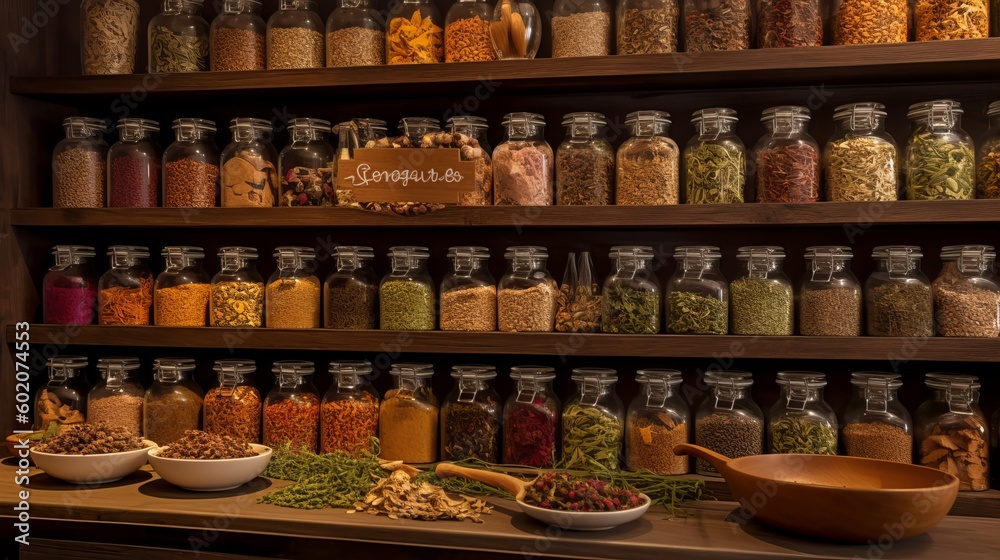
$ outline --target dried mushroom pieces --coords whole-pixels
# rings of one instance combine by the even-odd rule
[[[63,403],[59,396],[46,388],[42,388],[39,396],[37,406],[41,407],[36,413],[40,420],[39,426],[48,426],[52,422],[56,422],[60,424],[72,424],[85,422],[85,418],[82,412],[69,404]]]
[[[249,151],[243,150],[238,152],[222,166],[222,207],[269,207],[274,205],[278,181],[278,173],[274,164],[260,156]]]
[[[101,422],[92,424],[81,424],[67,428],[57,435],[33,448],[35,452],[72,455],[85,455],[115,453],[142,449],[146,446],[137,435],[124,427],[114,426]]]
[[[564,511],[597,512],[623,511],[644,505],[640,495],[627,489],[618,487],[601,480],[578,478],[563,473],[547,473],[540,476],[527,487],[524,498],[525,503],[548,509]]]
[[[989,26],[990,8],[988,0],[916,0],[914,8],[914,33],[917,41],[985,38],[989,36]]]
[[[393,471],[388,477],[381,479],[362,501],[357,502],[348,513],[365,512],[374,515],[385,514],[391,519],[448,520],[462,520],[469,519],[477,523],[482,523],[481,515],[491,513],[492,507],[482,500],[464,497],[452,498],[440,487],[434,486],[426,482],[417,483],[403,469]]]
[[[158,456],[162,458],[208,460],[233,459],[251,457],[259,455],[246,441],[237,440],[227,435],[210,434],[199,430],[186,430],[181,438],[159,451]]]
[[[981,491],[989,489],[988,467],[989,463],[987,443],[982,434],[983,426],[975,416],[966,416],[963,420],[944,429],[941,424],[935,425],[930,435],[920,443],[920,464],[940,470],[956,476],[959,480],[959,490]]]
[[[443,29],[435,24],[430,17],[423,17],[418,9],[409,17],[396,17],[390,21],[386,36],[387,46],[387,64],[410,64],[442,62],[444,56],[443,37]]]

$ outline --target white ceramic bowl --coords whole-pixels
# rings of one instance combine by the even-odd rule
[[[548,509],[530,505],[519,500],[518,504],[524,513],[537,520],[566,530],[589,531],[599,531],[613,528],[640,518],[649,508],[651,504],[650,498],[644,494],[639,494],[644,503],[637,507],[621,511],[601,512],[574,512]]]
[[[163,480],[187,490],[207,492],[227,490],[236,488],[254,479],[265,470],[272,456],[272,448],[257,444],[250,444],[258,455],[244,458],[203,460],[199,459],[180,459],[160,457],[158,453],[170,446],[148,450],[149,463]]]
[[[52,477],[71,483],[82,484],[99,484],[117,481],[133,473],[147,463],[149,448],[156,448],[156,444],[144,439],[145,448],[125,452],[83,455],[74,455],[47,453],[31,449],[30,454],[37,467]]]

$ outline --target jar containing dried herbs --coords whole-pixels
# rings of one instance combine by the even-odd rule
[[[928,373],[925,378],[925,385],[932,390],[932,396],[917,408],[914,415],[916,441],[918,446],[919,464],[946,472],[959,478],[959,491],[984,491],[990,488],[988,445],[989,439],[988,421],[979,405],[981,384],[976,376],[939,373]]]
[[[316,255],[314,249],[307,247],[277,247],[274,254],[278,267],[268,280],[265,293],[266,325],[270,328],[303,329],[320,327],[321,293],[321,284],[314,272],[316,265]]]
[[[627,114],[625,123],[632,135],[617,150],[617,183],[614,204],[651,206],[677,204],[679,200],[679,147],[668,135],[671,122],[669,112],[643,110]]]
[[[81,21],[81,66],[83,75],[133,74],[135,69],[140,9],[137,0],[83,0],[80,5]]]
[[[46,430],[53,421],[61,425],[82,423],[86,421],[88,385],[82,373],[89,363],[87,357],[77,356],[55,356],[48,359],[46,363],[48,374],[46,384],[36,393],[34,405],[35,420],[33,426],[33,430]]]
[[[911,417],[905,406],[900,403],[897,393],[902,384],[901,375],[892,373],[874,372],[855,372],[850,375],[854,393],[843,415],[842,437],[845,455],[911,464],[912,460],[914,427]]]
[[[819,146],[807,130],[811,112],[806,107],[792,106],[777,106],[764,111],[761,120],[768,132],[759,140],[754,149],[756,169],[757,202],[794,203],[815,202],[820,199],[820,175],[821,161]]]
[[[763,336],[786,336],[794,334],[794,292],[791,282],[783,270],[785,254],[781,247],[771,246],[748,246],[739,248],[737,256],[741,270],[739,275],[730,285],[731,303],[732,333],[738,335]]]
[[[618,378],[616,370],[600,368],[575,368],[571,377],[576,386],[573,394],[567,402],[562,414],[562,465],[569,469],[605,469],[618,470],[623,449],[625,422],[624,404],[615,392],[614,388]]]
[[[287,445],[292,449],[312,453],[317,452],[319,439],[320,409],[320,399],[310,377],[315,371],[314,363],[306,361],[286,360],[274,362],[272,372],[275,376],[275,384],[264,400],[263,417],[263,444],[272,448]]]
[[[186,430],[196,430],[200,428],[203,404],[203,393],[201,389],[190,375],[195,368],[195,360],[187,358],[159,358],[154,361],[154,382],[145,392],[143,411],[143,437],[161,446],[168,445],[180,439]]]
[[[436,143],[440,147],[459,148],[462,161],[475,161],[475,174],[476,190],[472,192],[464,192],[459,195],[459,205],[468,206],[489,206],[493,204],[493,167],[491,155],[492,151],[488,141],[487,135],[489,127],[486,118],[471,116],[455,116],[449,118],[446,123],[446,130],[450,135],[446,144]]]
[[[908,116],[912,129],[905,151],[906,199],[911,200],[973,199],[975,195],[975,153],[974,144],[969,134],[961,128],[961,116],[963,111],[959,102],[948,100],[937,100],[910,105]]]
[[[164,192],[163,207],[188,207],[209,208],[217,206],[220,173],[219,162],[220,155],[213,138],[216,130],[216,124],[209,120],[193,118],[181,118],[172,122],[176,140],[165,149],[163,156],[163,177],[162,181]]]
[[[325,327],[331,329],[341,329],[360,330],[376,328],[376,305],[378,298],[378,279],[372,267],[374,254],[371,247],[357,246],[337,246],[331,255],[336,261],[336,270],[328,276],[324,284],[324,307]]]
[[[696,414],[695,427],[695,444],[710,449],[731,459],[764,453],[764,436],[765,428],[764,415],[749,393],[753,383],[752,374],[744,371],[712,371],[704,375],[704,381],[712,391],[700,404]],[[721,476],[713,466],[703,459],[696,459],[696,474],[711,476]]]
[[[491,36],[491,22],[493,10],[486,0],[459,0],[451,6],[447,13],[444,31],[445,62],[468,62],[491,61],[497,59],[497,54],[494,48]]]
[[[728,108],[706,108],[694,112],[691,121],[698,133],[688,143],[684,152],[684,160],[686,180],[685,201],[689,204],[724,204],[744,202],[747,166],[745,146],[734,130],[738,120],[736,111]]]
[[[380,329],[402,331],[410,330],[419,331],[434,330],[436,321],[436,296],[433,281],[427,269],[429,254],[426,247],[412,246],[395,246],[390,248],[388,255],[391,261],[391,271],[383,277],[379,289]]]
[[[820,0],[759,0],[757,4],[757,48],[774,48],[822,46],[824,26],[823,19],[823,9]]]
[[[589,56],[606,56],[611,54],[612,32],[612,5],[606,0],[554,0],[551,16],[552,50],[552,58],[582,57]]]
[[[660,283],[652,269],[653,249],[648,246],[616,246],[611,249],[609,256],[615,269],[604,281],[601,299],[602,311],[601,323],[603,332],[621,334],[657,334],[660,328],[661,292]]]
[[[684,0],[684,52],[700,52],[745,50],[751,48],[751,0]]]
[[[153,74],[197,72],[207,70],[209,66],[210,34],[210,26],[202,16],[204,0],[163,0],[163,9],[160,14],[152,18],[148,26],[148,43],[149,60],[148,71]]]
[[[397,460],[409,463],[431,463],[437,460],[439,428],[439,403],[428,383],[434,372],[432,364],[412,363],[398,363],[392,365],[390,371],[395,386],[385,394],[380,406],[379,419],[379,435],[381,447],[381,458],[392,461]]]
[[[154,323],[158,326],[193,327],[206,326],[208,322],[208,314],[211,289],[210,278],[201,263],[205,256],[202,247],[176,246],[165,246],[161,254],[165,259],[165,270],[157,276],[154,286]]]
[[[446,461],[478,460],[495,464],[499,459],[501,418],[502,412],[499,396],[492,386],[497,374],[494,366],[469,365],[453,366],[451,376],[455,381],[455,386],[442,403],[440,433],[441,450],[440,459]]]
[[[372,8],[370,0],[338,0],[337,7],[331,12],[326,29],[326,67],[378,66],[385,64],[385,53],[386,41],[381,14]]]
[[[214,434],[230,436],[238,441],[250,443],[257,443],[261,441],[262,398],[251,378],[256,371],[256,364],[253,360],[227,359],[216,361],[213,368],[217,375],[218,385],[209,390],[204,397],[204,431]]]
[[[601,314],[601,299],[600,288],[596,281],[593,263],[589,252],[585,251],[577,255],[571,251],[567,256],[567,264],[556,300],[556,314],[554,331],[558,332],[585,333],[597,332],[600,326]]]
[[[906,43],[909,35],[910,7],[908,0],[833,0],[831,13],[832,43],[836,45],[871,44]]]
[[[367,378],[373,373],[371,363],[364,361],[334,361],[329,363],[329,371],[333,379],[333,383],[323,399],[321,407],[320,430],[321,453],[332,453],[341,451],[355,457],[364,452],[372,452],[372,438],[378,436],[379,409],[380,403],[378,394]]]
[[[729,284],[719,269],[721,254],[718,247],[710,246],[680,246],[675,249],[674,256],[677,266],[666,287],[666,322],[667,332],[671,334],[713,334],[726,335],[729,330]]]
[[[626,463],[628,470],[635,472],[646,471],[661,475],[681,475],[689,472],[689,460],[687,456],[673,454],[675,446],[690,442],[690,409],[677,390],[683,380],[680,371],[663,369],[643,369],[636,372],[636,381],[642,389],[629,406],[626,421]]]
[[[221,247],[218,254],[221,261],[221,269],[211,280],[210,305],[210,325],[214,327],[263,327],[264,303],[265,292],[263,278],[257,271],[255,265],[258,254],[256,249],[247,247]]]
[[[449,248],[448,257],[451,262],[449,270],[443,278],[440,287],[440,328],[444,331],[496,331],[497,296],[496,281],[488,269],[489,251],[486,247],[460,246]]]
[[[317,4],[316,0],[279,0],[279,10],[270,17],[267,26],[267,41],[268,69],[288,69],[321,68],[325,66],[325,23],[316,12]]]
[[[493,163],[494,205],[545,206],[553,204],[553,151],[544,138],[545,121],[543,116],[532,113],[511,113],[504,116],[505,139],[493,151]]]
[[[945,246],[941,252],[942,269],[932,285],[937,324],[937,334],[941,336],[993,338],[1000,336],[1000,281],[995,272],[996,253],[993,246],[983,245]]]
[[[977,161],[977,198],[993,199],[1000,198],[1000,101],[994,101],[988,106],[987,114],[989,121],[989,130],[978,144]]]
[[[867,332],[869,336],[910,337],[929,337],[934,335],[934,314],[932,292],[930,282],[920,269],[920,261],[923,255],[919,246],[881,246],[874,248],[872,256],[877,266],[867,280],[864,287]]]
[[[515,385],[515,391],[507,398],[503,413],[503,438],[504,444],[503,463],[540,468],[554,468],[557,460],[561,405],[560,401],[552,389],[552,383],[556,376],[553,368],[540,366],[516,366],[511,368],[510,376]]]
[[[145,261],[149,256],[148,247],[116,245],[109,247],[110,268],[98,281],[98,325],[150,325],[150,311],[153,304],[153,277]]]
[[[444,61],[444,33],[443,28],[444,20],[437,6],[429,0],[403,0],[390,6],[387,20],[386,43],[386,57],[388,65],[403,64],[439,63]]]
[[[802,371],[778,371],[776,383],[781,387],[781,395],[769,412],[768,425],[769,453],[790,453],[832,455],[837,455],[838,429],[836,415],[832,408],[823,399],[823,389],[827,384],[826,377],[823,373]]]
[[[134,118],[123,118],[118,121],[119,141],[112,145],[108,152],[108,182],[107,187],[108,201],[107,206],[114,208],[156,208],[159,204],[162,155],[154,136],[159,132],[159,125],[156,121]]]
[[[42,290],[42,306],[43,322],[47,324],[64,325],[91,325],[94,321],[94,311],[97,303],[98,279],[92,265],[87,261],[96,255],[93,247],[72,245],[55,245],[51,251],[55,258],[55,263],[44,276]]]
[[[892,137],[884,130],[885,108],[881,103],[864,102],[838,106],[833,117],[837,130],[827,143],[823,155],[826,171],[826,200],[834,202],[880,202],[897,200],[900,171],[898,150]]]
[[[681,7],[681,0],[620,0],[617,6],[617,51],[619,55],[638,54],[653,54],[672,53],[678,51],[678,35]]]
[[[860,283],[850,270],[850,266],[853,254],[849,246],[816,246],[807,248],[805,253],[806,273],[802,281],[799,296],[799,334],[809,336],[862,336],[862,293]]]
[[[105,120],[83,117],[68,117],[63,122],[65,137],[54,148],[52,158],[53,196],[52,202],[53,208],[103,208],[107,203],[106,191],[107,179],[107,162],[108,146],[102,136],[107,127]]]
[[[989,38],[990,14],[991,6],[989,0],[914,0],[914,40],[921,41],[967,39]]]
[[[212,71],[243,71],[264,70],[266,66],[266,38],[267,26],[260,14],[262,4],[260,0],[223,0],[219,14],[213,19],[210,29],[210,67]]]
[[[610,144],[604,137],[607,123],[603,114],[590,112],[568,113],[562,123],[566,131],[566,138],[557,149],[555,174],[556,186],[556,204],[561,205],[611,205],[614,176],[615,154]]]
[[[92,424],[99,423],[106,423],[112,426],[124,428],[136,435],[141,435],[144,398],[145,391],[139,381],[134,377],[134,373],[140,366],[139,358],[130,357],[106,357],[98,360],[97,368],[101,375],[101,380],[90,391],[87,398],[87,422]]]
[[[231,121],[230,129],[233,136],[231,143],[224,148],[221,157],[221,207],[273,207],[277,196],[279,180],[277,168],[278,154],[271,142],[273,127],[268,120],[254,118],[236,118]]]
[[[549,332],[553,330],[558,286],[546,267],[548,253],[546,247],[528,246],[514,246],[507,248],[505,255],[509,268],[498,284],[497,300],[498,330],[506,332]]]

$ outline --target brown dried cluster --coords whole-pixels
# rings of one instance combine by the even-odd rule
[[[744,50],[750,48],[750,17],[751,9],[749,0],[737,0],[721,2],[708,2],[701,5],[697,4],[685,14],[685,52],[694,52]]]
[[[210,67],[212,71],[241,71],[264,70],[266,65],[265,53],[266,49],[266,38],[264,34],[248,29],[221,27],[212,31],[210,55]]]
[[[981,433],[983,427],[976,416],[967,416],[955,426],[943,429],[941,425],[936,425],[930,435],[920,443],[921,465],[931,467],[953,475],[959,478],[960,490],[982,491],[989,489],[988,470],[988,452],[987,443]]]
[[[490,34],[490,23],[477,16],[459,19],[446,25],[444,35],[445,62],[466,62],[491,61],[497,58]]]
[[[327,53],[326,66],[331,67],[377,66],[385,63],[385,34],[380,30],[361,27],[351,27],[328,33],[326,37]]]
[[[839,45],[862,44],[906,43],[908,38],[909,5],[907,0],[842,0],[834,14],[833,31],[833,42]]]
[[[915,40],[920,41],[966,39],[985,38],[989,36],[989,0],[917,0],[914,9],[914,26]]]
[[[113,426],[103,422],[89,424],[80,424],[68,428],[49,440],[36,446],[33,450],[46,453],[73,455],[85,455],[115,453],[137,450],[145,447],[143,441],[134,433],[125,427]]]
[[[157,456],[163,458],[209,460],[233,459],[257,456],[257,452],[247,443],[233,438],[227,435],[217,435],[198,430],[186,430],[181,438],[161,450]]]
[[[936,313],[938,334],[942,336],[992,338],[1000,337],[1000,294],[988,287],[981,287],[960,271],[954,261],[944,264],[942,272],[932,285],[934,302]]]
[[[451,499],[442,488],[425,483],[416,484],[404,470],[396,470],[388,477],[381,479],[367,495],[364,501],[355,503],[354,508],[347,513],[364,512],[374,515],[385,514],[391,519],[416,519],[429,521],[446,519],[455,520],[470,519],[478,524],[482,522],[481,515],[491,513],[492,507],[482,500],[463,497]]]

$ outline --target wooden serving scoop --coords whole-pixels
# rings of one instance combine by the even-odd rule
[[[509,475],[490,471],[463,467],[448,463],[441,463],[437,465],[435,472],[439,478],[460,477],[478,481],[488,485],[503,489],[515,496],[516,501],[522,502],[527,488],[535,481],[524,481]]]

